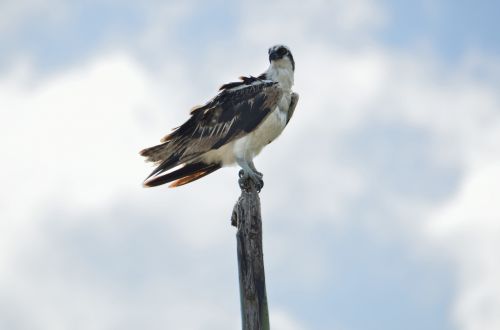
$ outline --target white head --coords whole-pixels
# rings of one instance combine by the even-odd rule
[[[287,46],[283,45],[275,45],[269,49],[269,58],[270,64],[279,67],[291,67],[293,72],[295,69],[295,63],[292,54],[290,50]]]

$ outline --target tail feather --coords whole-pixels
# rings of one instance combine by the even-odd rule
[[[144,187],[152,187],[160,185],[174,181],[169,187],[177,187],[191,182],[201,178],[221,168],[220,164],[208,164],[201,162],[193,163],[187,164],[180,168],[174,171],[161,175],[154,176],[149,180],[149,176],[144,183]]]
[[[160,174],[180,165],[180,160],[178,156],[173,156],[171,157],[166,159],[162,162],[150,173],[146,179],[147,180],[152,177]]]
[[[198,163],[195,159],[200,155],[198,154],[193,154],[185,155],[184,153],[185,149],[181,149],[175,150],[178,152],[173,152],[167,142],[159,145],[144,149],[140,151],[140,155],[146,157],[146,161],[150,162],[154,162],[157,166],[149,175],[146,179],[147,180],[152,177],[157,176],[174,168],[182,164],[186,164],[187,162]]]
[[[168,142],[167,142],[155,146],[144,149],[140,151],[140,155],[146,157],[146,161],[151,162],[158,162],[162,161],[167,157],[169,153],[168,147]]]

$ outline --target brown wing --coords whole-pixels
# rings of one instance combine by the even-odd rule
[[[177,128],[173,132],[162,139],[163,144],[145,149],[140,153],[150,161],[155,162],[160,165],[152,172],[148,178],[190,161],[211,150],[216,149],[254,130],[277,105],[283,93],[277,82],[258,80],[251,84],[222,90],[216,97],[203,106],[191,110],[191,116],[184,124]]]

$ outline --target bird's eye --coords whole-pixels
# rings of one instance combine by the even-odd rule
[[[286,48],[281,47],[280,49],[279,47],[278,53],[280,56],[284,56],[287,52]]]

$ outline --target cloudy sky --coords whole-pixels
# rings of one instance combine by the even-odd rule
[[[296,61],[295,90],[302,96],[293,119],[284,134],[258,157],[255,164],[266,176],[262,194],[266,272],[272,324],[274,330],[422,330],[500,330],[500,158],[500,45],[499,4],[489,1],[397,1],[393,0],[208,2],[204,1],[113,1],[5,0],[0,2],[0,150],[0,330],[81,330],[138,329],[237,330],[240,320],[234,228],[229,223],[232,207],[239,194],[236,168],[225,169],[185,187],[142,189],[141,182],[152,168],[136,154],[141,148],[152,144],[185,119],[190,108],[211,98],[221,84],[244,74],[260,74],[267,66],[267,47],[282,42],[291,48]]]

